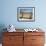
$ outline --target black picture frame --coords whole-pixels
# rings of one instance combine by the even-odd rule
[[[20,22],[34,22],[35,20],[35,7],[17,7],[17,20]]]

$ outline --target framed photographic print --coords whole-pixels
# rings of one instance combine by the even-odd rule
[[[30,22],[35,21],[35,7],[18,7],[17,10],[17,20],[22,22],[22,21],[26,22]]]

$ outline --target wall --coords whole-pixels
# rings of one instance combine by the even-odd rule
[[[0,26],[1,24],[6,26],[10,24],[12,24],[17,28],[27,28],[31,27],[29,28],[34,27],[41,27],[46,28],[46,7],[45,3],[46,5],[46,0],[0,0],[1,7],[0,5],[1,8],[0,11],[1,9],[0,13],[1,11],[0,18]],[[17,7],[35,7],[35,22],[18,22],[17,19]]]

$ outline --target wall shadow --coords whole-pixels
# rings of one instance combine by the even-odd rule
[[[4,24],[0,24],[0,43],[2,43],[3,33],[4,32],[6,32],[6,26]]]

